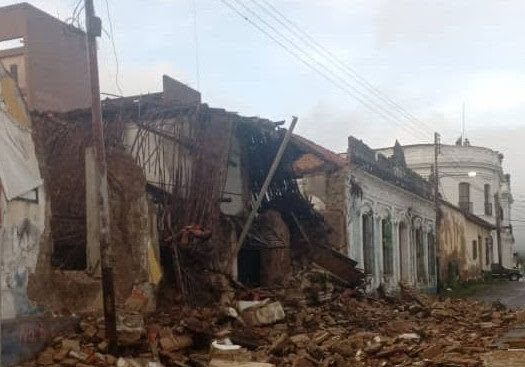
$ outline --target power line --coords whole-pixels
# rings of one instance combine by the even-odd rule
[[[354,86],[347,82],[346,80],[335,73],[325,65],[321,63],[290,39],[260,16],[257,12],[245,5],[242,1],[238,0],[233,0],[238,4],[253,15],[264,24],[283,39],[288,42],[288,44],[300,52],[304,55],[310,60],[315,63],[324,70],[334,77],[340,80],[347,86],[357,93],[369,103],[379,108],[390,117],[402,122],[388,110],[383,107],[373,100],[367,95]],[[422,135],[426,137],[426,133],[419,131]],[[402,128],[406,128],[403,124]],[[393,122],[397,124],[394,120]]]
[[[120,95],[123,95],[123,93],[119,80],[120,67],[118,55],[116,49],[114,38],[114,34],[113,25],[111,17],[109,5],[109,1],[105,0],[107,16],[110,30],[110,35],[111,33],[110,39],[115,60],[116,69],[115,72],[115,84],[118,91]]]
[[[196,80],[197,90],[201,89],[200,88],[200,72],[199,51],[199,40],[198,36],[197,19],[197,13],[196,0],[192,0],[193,10],[193,29],[194,35],[195,53],[196,75]]]
[[[369,100],[369,96],[364,95],[363,93],[333,72],[324,65],[320,63],[280,32],[274,27],[263,19],[254,11],[238,0],[235,1],[262,22],[282,39],[289,44],[297,51],[291,50],[282,40],[278,39],[272,34],[247,15],[234,6],[228,0],[221,0],[221,2],[276,43],[287,52],[328,81],[354,98],[370,110],[384,118],[386,120],[394,123],[411,134],[415,133],[407,126],[402,124],[390,111],[386,110],[375,102]],[[310,62],[305,59],[296,52],[298,51],[311,61]],[[415,131],[425,137],[427,136],[420,131]],[[358,93],[362,98],[355,94]],[[313,65],[312,62],[318,65]]]
[[[370,110],[389,121],[394,123],[412,134],[420,134],[426,138],[426,129],[432,133],[433,129],[398,104],[387,97],[354,70],[339,59],[294,22],[287,17],[267,0],[261,0],[265,5],[257,0],[249,0],[272,19],[289,32],[285,34],[279,30],[265,19],[255,10],[239,0],[232,0],[257,19],[257,21],[253,19],[226,0],[221,0],[224,4],[280,46],[286,51],[339,88],[343,90]],[[300,41],[311,51],[320,56],[359,84],[366,92],[348,82],[346,78],[341,76],[319,61],[290,38],[290,32],[295,39]],[[386,108],[371,97],[370,93],[376,98],[387,104],[388,108]],[[470,182],[471,187],[483,193],[484,189]],[[391,108],[397,111],[406,121],[393,114]],[[459,165],[462,164],[454,157],[450,155],[450,159]],[[413,124],[417,128],[406,126],[405,122]],[[278,39],[273,35],[278,35]],[[290,50],[290,45],[294,50]],[[299,56],[298,52],[304,56]],[[305,60],[305,56],[309,61]],[[285,45],[283,41],[289,46]]]
[[[65,22],[74,26],[81,28],[80,19],[80,17],[84,8],[83,0],[79,0],[74,7],[72,14],[70,17],[65,19]]]
[[[419,119],[380,91],[363,77],[355,70],[341,60],[324,46],[318,42],[295,22],[281,12],[267,0],[262,0],[266,6],[261,5],[257,0],[250,0],[276,21],[295,35],[333,65],[347,75],[353,79],[368,91],[381,100],[399,112],[410,122],[418,122],[431,133],[435,131],[424,122]]]

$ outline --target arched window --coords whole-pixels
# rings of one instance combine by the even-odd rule
[[[374,255],[374,231],[373,216],[371,212],[362,214],[362,234],[364,262],[364,269],[366,274],[374,274]]]
[[[427,234],[428,250],[428,263],[429,275],[431,276],[435,276],[436,274],[436,253],[434,235],[431,231]]]
[[[426,278],[425,263],[424,254],[423,231],[421,227],[415,230],[416,254],[417,276],[418,282],[426,282]]]

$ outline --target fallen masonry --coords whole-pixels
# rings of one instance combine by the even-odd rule
[[[310,270],[298,274],[280,289],[237,289],[235,304],[210,307],[195,307],[176,305],[162,308],[144,318],[137,314],[122,314],[119,320],[120,356],[106,355],[103,320],[96,315],[84,315],[76,333],[60,335],[33,361],[22,366],[100,366],[139,367],[178,366],[251,367],[291,366],[295,367],[336,366],[481,366],[485,354],[496,349],[495,340],[516,324],[521,317],[519,313],[505,308],[500,304],[486,305],[473,301],[423,295],[402,287],[401,294],[394,296],[373,297],[344,287],[328,274],[319,270]]]

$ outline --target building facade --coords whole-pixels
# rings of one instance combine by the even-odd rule
[[[31,110],[62,112],[75,109],[89,107],[91,102],[86,41],[86,36],[84,32],[74,26],[67,24],[36,8],[26,3],[21,3],[0,8],[0,61],[17,82],[28,105]]]
[[[503,154],[488,148],[472,146],[468,141],[464,142],[458,141],[457,145],[441,145],[438,160],[440,187],[440,193],[443,199],[457,206],[465,212],[473,214],[494,225],[497,224],[497,204],[499,200],[499,216],[501,220],[501,262],[503,266],[510,267],[514,266],[514,240],[511,224],[511,207],[513,200],[510,182],[510,175],[504,173],[502,166]],[[431,177],[434,160],[434,145],[430,144],[404,145],[403,149],[408,167],[427,179]],[[493,258],[495,262],[499,261],[496,230],[492,234],[493,241],[496,245],[493,249]],[[393,154],[393,148],[376,149],[376,153],[389,157]]]
[[[441,278],[445,284],[452,285],[458,281],[464,281],[475,280],[481,278],[484,271],[489,271],[494,260],[493,252],[494,246],[491,232],[495,229],[494,225],[474,215],[464,211],[452,204],[441,200],[440,209],[439,244],[440,244],[440,266]]]
[[[373,150],[357,139],[350,137],[347,157],[348,165],[345,169],[325,177],[317,175],[304,178],[301,184],[303,192],[310,197],[319,211],[324,214],[333,230],[334,243],[342,253],[357,261],[359,267],[365,271],[367,282],[367,290],[374,290],[382,284],[386,290],[398,289],[399,282],[425,290],[434,290],[436,286],[435,209],[428,182],[408,169],[404,161],[403,152],[399,149],[390,160],[382,157],[378,160]],[[343,224],[329,218],[343,217]]]
[[[37,262],[41,238],[44,234],[46,215],[46,200],[35,152],[31,131],[31,121],[22,98],[15,83],[0,65],[0,257],[1,261],[0,276],[1,301],[0,306],[2,320],[28,315],[34,311],[27,294],[29,275],[34,272]]]

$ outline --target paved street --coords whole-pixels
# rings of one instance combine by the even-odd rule
[[[525,282],[521,281],[517,282],[511,281],[499,281],[481,288],[469,297],[490,303],[499,300],[508,307],[517,308],[515,307],[525,308]]]
[[[516,327],[510,331],[500,339],[498,343],[502,348],[485,354],[482,358],[486,367],[520,367],[525,365],[525,352],[521,346],[525,340],[525,329],[521,327]],[[525,282],[500,281],[481,288],[468,297],[491,303],[498,300],[507,306],[513,308],[521,308],[525,309]]]

